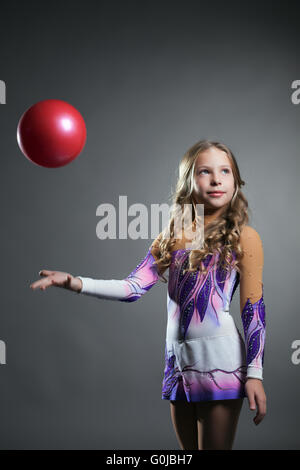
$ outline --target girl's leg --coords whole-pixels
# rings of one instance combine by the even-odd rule
[[[174,429],[179,443],[182,450],[198,450],[197,423],[197,419],[195,403],[183,401],[170,401],[171,413],[171,417]]]
[[[243,402],[243,398],[238,399],[233,399],[202,402],[195,402],[198,427],[198,449],[223,450],[231,450],[233,445],[239,417]]]

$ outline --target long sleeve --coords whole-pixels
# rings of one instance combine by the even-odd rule
[[[102,299],[113,300],[117,300],[125,302],[132,302],[137,300],[154,286],[159,279],[157,267],[154,264],[155,259],[151,251],[151,247],[150,247],[145,257],[131,273],[126,278],[121,280],[111,279],[112,280],[95,279],[87,277],[77,276],[82,282],[82,288],[79,294],[84,294]]]
[[[241,316],[243,325],[247,355],[247,378],[255,378],[263,380],[263,372],[264,352],[266,331],[265,314],[265,306],[263,296],[263,283],[262,278],[263,274],[264,256],[262,242],[260,237],[256,230],[249,226],[245,226],[242,230],[240,240],[243,252],[243,257],[240,263],[241,274],[240,283],[240,300]]]

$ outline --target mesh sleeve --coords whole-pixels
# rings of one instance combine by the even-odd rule
[[[266,328],[265,317],[265,307],[263,295],[263,282],[262,278],[263,274],[264,257],[262,241],[258,233],[251,227],[247,226],[243,228],[240,239],[243,252],[243,257],[240,263],[241,274],[240,283],[240,300],[241,316],[243,325],[247,355],[247,378],[256,378],[263,380],[263,372],[264,352]]]

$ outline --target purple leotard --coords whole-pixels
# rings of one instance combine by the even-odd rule
[[[172,252],[172,261],[169,267],[169,275],[167,295],[167,309],[168,317],[165,348],[165,366],[162,384],[162,399],[173,400],[182,400],[190,402],[240,398],[246,397],[245,382],[248,377],[262,379],[265,337],[265,308],[263,298],[263,291],[260,299],[252,304],[249,297],[242,311],[245,343],[229,311],[230,304],[240,280],[239,274],[234,268],[229,273],[217,265],[218,253],[205,258],[204,262],[209,271],[206,276],[197,271],[183,274],[183,270],[188,267],[189,249],[180,249]],[[137,300],[158,282],[159,276],[150,247],[145,257],[133,271],[124,280],[113,280],[93,279],[79,276],[83,285],[80,293],[104,299],[132,302]]]

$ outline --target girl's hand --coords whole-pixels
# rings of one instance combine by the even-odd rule
[[[37,288],[44,290],[48,287],[53,286],[62,287],[66,289],[74,291],[79,293],[82,288],[82,281],[78,278],[74,277],[68,273],[56,271],[43,270],[38,273],[42,276],[46,276],[43,279],[36,281],[30,285],[30,288],[34,290]]]
[[[260,379],[248,378],[245,384],[245,389],[248,399],[250,410],[256,410],[256,403],[258,408],[256,415],[253,419],[254,422],[257,426],[261,422],[264,417],[266,413],[266,397],[262,382]]]

